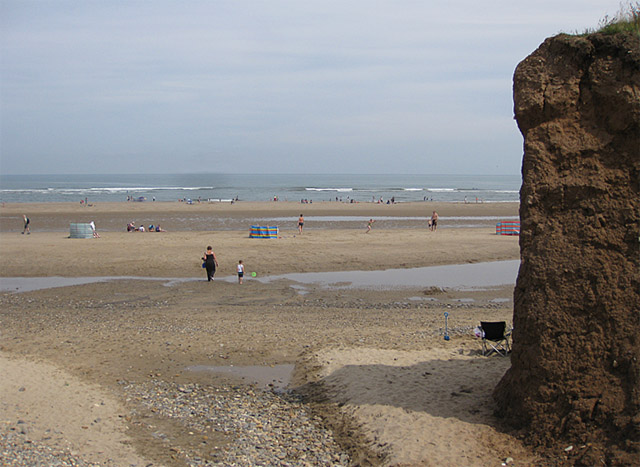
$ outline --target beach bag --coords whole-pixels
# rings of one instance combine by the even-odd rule
[[[203,262],[202,264],[202,268],[206,268],[206,262]]]

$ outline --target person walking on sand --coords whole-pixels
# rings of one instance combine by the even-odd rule
[[[214,280],[214,275],[218,264],[216,256],[212,249],[212,246],[208,246],[203,258],[201,259],[205,262],[205,266],[207,274],[207,278],[209,282]]]
[[[89,224],[92,230],[93,236],[95,238],[100,238],[100,236],[97,232],[96,228],[95,223],[94,221],[91,221],[90,224]]]
[[[237,267],[238,282],[239,284],[243,284],[244,268],[243,261],[241,260],[239,260]]]
[[[24,225],[22,234],[24,234],[26,232],[28,234],[30,234],[30,227],[29,229],[30,219],[25,215],[23,215],[23,217]]]
[[[367,229],[365,233],[369,233],[371,230],[373,223],[375,223],[375,220],[371,219],[370,219],[367,224]]]
[[[430,230],[435,232],[437,230],[438,216],[438,215],[436,211],[433,211],[430,221]]]
[[[302,234],[304,223],[304,219],[303,214],[300,214],[298,221],[298,226],[299,234]]]

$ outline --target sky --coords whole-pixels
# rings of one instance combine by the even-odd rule
[[[395,1],[355,0],[147,1],[89,0],[68,1],[0,0],[0,174],[200,173],[519,174],[521,166],[523,141],[513,118],[512,77],[516,66],[548,37],[597,27],[605,15],[614,16],[620,9],[620,0],[503,0],[480,2],[476,0]]]

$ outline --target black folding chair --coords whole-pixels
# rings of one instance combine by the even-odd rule
[[[495,353],[505,357],[510,351],[510,342],[509,342],[511,331],[506,332],[506,324],[505,320],[500,322],[481,322],[480,327],[483,335],[482,340],[482,350],[483,356],[488,356]]]

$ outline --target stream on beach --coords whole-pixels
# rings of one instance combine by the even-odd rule
[[[317,284],[332,288],[361,288],[392,289],[404,287],[433,287],[463,290],[473,290],[504,285],[514,284],[520,264],[519,260],[502,261],[401,269],[390,269],[378,271],[344,271],[301,273],[294,273],[252,278],[250,274],[244,280],[256,280],[267,283],[279,280],[288,280],[298,283],[294,287],[304,293],[304,285]],[[164,281],[168,287],[184,282],[204,280],[200,278],[158,278],[129,276],[63,277],[56,276],[52,277],[0,277],[0,292],[26,292],[50,288],[63,287],[115,280],[153,280]],[[215,278],[221,281],[233,282],[237,280],[235,276]]]

